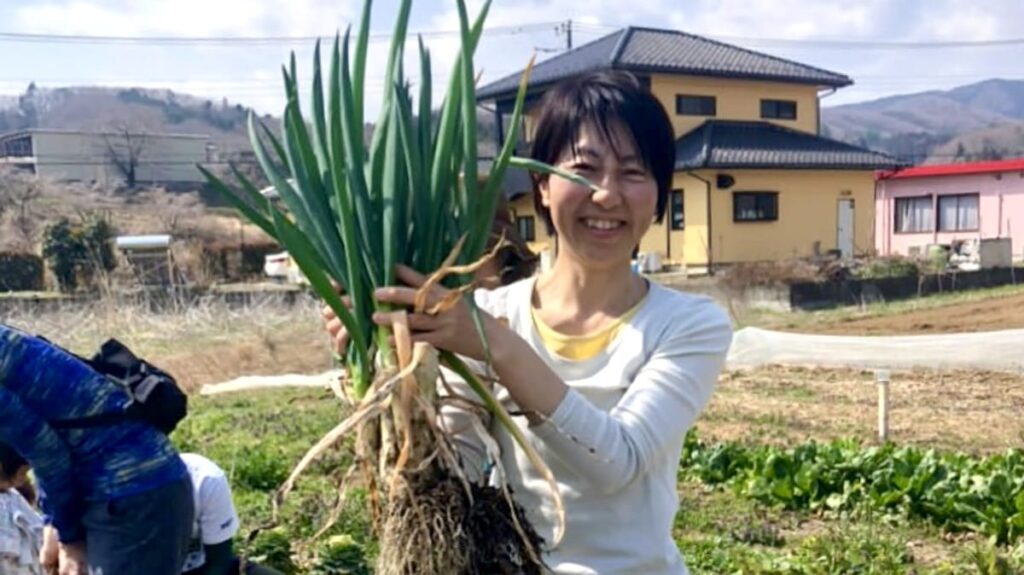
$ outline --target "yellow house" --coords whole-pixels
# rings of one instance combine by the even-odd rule
[[[536,65],[530,79],[526,125],[527,145],[538,98],[555,82],[582,72],[606,69],[631,71],[649,86],[671,116],[677,137],[674,188],[664,222],[654,225],[638,247],[640,252],[658,252],[664,262],[707,270],[721,264],[805,257],[836,250],[847,258],[873,249],[874,171],[898,166],[897,159],[820,136],[820,95],[854,83],[847,76],[681,32],[628,27]],[[538,251],[553,246],[534,210],[531,190],[519,178],[506,183],[521,233]],[[490,104],[497,118],[499,142],[507,129],[521,72],[480,88],[477,99]]]

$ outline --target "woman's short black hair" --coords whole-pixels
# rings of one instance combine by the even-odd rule
[[[535,129],[531,153],[533,159],[554,165],[566,150],[574,147],[582,127],[590,123],[598,128],[614,151],[619,154],[612,133],[617,124],[623,126],[632,137],[637,151],[645,167],[656,181],[658,194],[655,220],[660,222],[664,215],[672,183],[675,159],[674,130],[665,109],[649,89],[630,73],[621,71],[602,71],[581,74],[562,81],[545,94],[538,105],[540,112]],[[550,211],[542,204],[538,186],[545,181],[547,176],[534,173],[534,203],[536,211],[544,220],[550,235],[555,233]]]
[[[11,479],[17,471],[28,464],[24,458],[10,446],[0,442],[0,475]]]

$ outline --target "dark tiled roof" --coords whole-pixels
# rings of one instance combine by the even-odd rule
[[[687,74],[693,75],[782,81],[836,87],[851,85],[853,81],[847,76],[679,31],[628,27],[535,65],[530,80],[531,88],[536,89],[582,72],[601,69],[618,69],[641,73]],[[480,88],[477,93],[478,99],[483,100],[512,96],[518,88],[521,71]]]
[[[676,141],[676,170],[707,168],[777,168],[800,169],[889,169],[902,165],[900,161],[887,155],[841,142],[765,122],[747,121],[710,120]]]
[[[532,182],[529,171],[525,169],[516,167],[507,167],[500,188],[506,199],[511,200],[520,195],[532,190]],[[494,158],[489,157],[487,158],[480,158],[478,162],[479,174],[489,174],[494,162]]]

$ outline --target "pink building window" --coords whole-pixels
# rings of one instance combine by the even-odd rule
[[[933,196],[926,196],[895,198],[895,208],[894,229],[895,233],[916,233],[933,231],[935,220],[934,213]]]
[[[943,195],[938,197],[938,231],[949,232],[978,231],[979,227],[979,194],[963,194],[961,195]]]

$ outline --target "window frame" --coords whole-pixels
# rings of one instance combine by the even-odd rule
[[[733,192],[733,223],[740,223],[775,222],[779,220],[780,204],[779,198],[781,193],[774,191],[754,190],[752,191],[737,191]],[[763,198],[770,198],[772,201],[771,213],[766,216],[760,216],[753,218],[740,217],[739,208],[739,200],[744,197],[752,197],[755,201],[755,210],[760,212],[761,210],[758,204],[758,199]]]
[[[946,194],[942,194],[936,195],[934,206],[936,220],[934,228],[937,232],[944,233],[957,233],[976,232],[980,231],[980,192],[968,192],[970,193]],[[943,200],[955,199],[957,202],[957,214],[956,221],[960,222],[960,200],[963,198],[975,198],[976,202],[975,209],[975,227],[971,228],[960,228],[946,229],[942,227],[942,204]]]
[[[937,218],[936,205],[934,195],[930,194],[919,195],[899,197],[893,198],[893,233],[904,235],[931,233],[935,232],[937,225]],[[902,231],[900,225],[901,221],[900,216],[901,212],[900,207],[900,201],[912,201],[926,200],[930,203],[932,211],[932,217],[927,219],[930,225],[929,229],[906,231]]]
[[[685,230],[685,197],[683,189],[675,189],[671,191],[670,200],[670,210],[669,214],[670,218],[669,225],[671,231],[680,231]],[[678,224],[676,219],[677,208],[679,213]]]
[[[536,217],[532,215],[515,215],[515,221],[516,229],[523,241],[530,242],[536,242]],[[526,229],[524,231],[524,224],[526,224]],[[523,233],[527,231],[530,233]]]
[[[768,99],[760,99],[760,113],[762,119],[794,120],[798,120],[798,104],[796,100]],[[780,104],[792,105],[792,116],[783,115]]]
[[[676,94],[675,107],[676,111],[676,115],[683,116],[706,117],[717,117],[717,97],[713,95],[691,94]],[[684,111],[682,103],[687,99],[701,103],[699,104],[699,111]],[[706,113],[704,105],[710,103],[710,113]]]
[[[0,157],[16,158],[33,157],[33,143],[31,135],[21,135],[6,139],[0,143]]]

